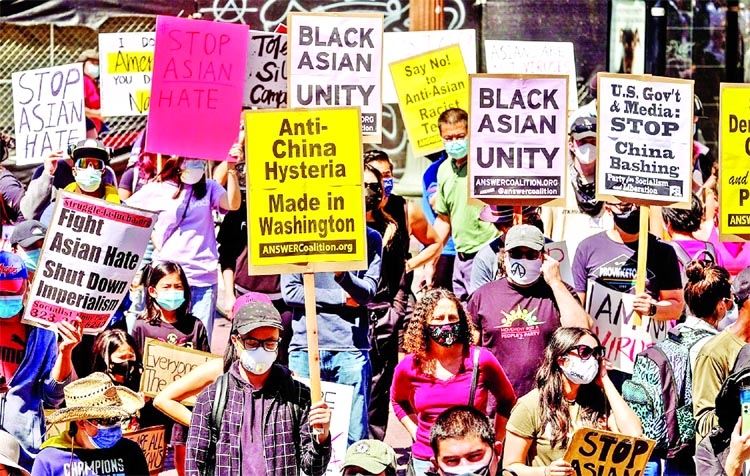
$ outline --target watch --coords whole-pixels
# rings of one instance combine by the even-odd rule
[[[657,312],[657,307],[656,305],[652,303],[650,306],[649,311],[647,315],[649,317],[655,316],[655,315]]]

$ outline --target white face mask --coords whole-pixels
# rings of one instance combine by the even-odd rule
[[[186,169],[181,172],[180,178],[183,183],[193,185],[200,181],[204,174],[204,171],[200,169]]]
[[[580,163],[584,165],[589,165],[595,162],[596,158],[596,145],[590,144],[585,144],[574,147],[574,154]]]
[[[597,376],[600,367],[599,360],[593,356],[586,360],[582,360],[580,357],[573,355],[568,355],[568,366],[560,366],[563,372],[572,383],[581,385],[591,383]]]
[[[102,172],[91,167],[83,169],[77,168],[76,170],[75,181],[82,190],[90,193],[95,191],[100,187],[102,179]]]
[[[541,259],[532,260],[522,259],[514,259],[507,256],[506,268],[506,272],[513,282],[520,285],[528,285],[532,284],[538,280],[541,274],[541,269],[542,263]]]
[[[277,357],[277,352],[270,352],[259,346],[257,349],[251,350],[245,349],[240,356],[240,362],[245,370],[256,375],[261,375],[267,372],[275,361]]]
[[[448,470],[441,468],[441,473],[445,476],[484,476],[490,474],[490,468],[493,458],[491,455],[489,461],[485,462],[480,462],[452,467]]]

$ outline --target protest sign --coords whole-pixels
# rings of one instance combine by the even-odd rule
[[[722,83],[720,93],[719,161],[719,191],[720,200],[719,231],[722,241],[746,241],[738,235],[750,235],[750,213],[746,210],[750,201],[750,189],[748,165],[750,158],[750,115],[745,111],[750,100],[750,85]]]
[[[253,210],[248,219],[249,243],[248,255],[250,275],[283,272],[339,271],[366,268],[366,251],[359,111],[353,108],[267,110],[247,111],[245,128],[255,132],[246,139],[248,210]]]
[[[154,55],[155,41],[155,32],[144,32],[140,33],[99,33],[101,108],[101,116],[126,116],[147,114],[149,106]]]
[[[170,383],[183,377],[199,366],[211,360],[221,359],[221,356],[171,344],[146,337],[143,354],[143,372],[141,378],[140,391],[152,398]],[[195,405],[195,395],[182,402],[186,405]]]
[[[577,81],[574,45],[570,42],[513,41],[499,40],[484,40],[486,66],[487,74],[516,74],[567,75],[568,79],[567,109],[571,111],[578,108]]]
[[[385,65],[437,49],[457,44],[461,50],[467,72],[474,75],[477,71],[477,52],[476,31],[472,29],[453,30],[418,31],[398,32],[386,32],[384,36],[383,61]],[[389,67],[383,67],[383,103],[398,103],[398,98]]]
[[[444,148],[439,131],[437,121],[442,112],[451,108],[460,108],[468,111],[469,99],[468,77],[459,46],[455,45],[389,64],[398,97],[401,114],[405,124],[413,152],[417,157],[440,151]]]
[[[245,108],[255,107],[260,108],[272,108],[276,109],[286,107],[287,103],[287,38],[286,34],[257,31],[250,31],[250,41],[248,49],[247,69],[243,104]]]
[[[551,242],[544,245],[546,253],[555,260],[558,261],[560,274],[563,281],[571,286],[574,286],[574,282],[572,274],[572,269],[571,265],[573,257],[568,251],[566,241],[560,241],[558,242]]]
[[[645,55],[646,16],[646,2],[638,0],[613,0],[611,7],[609,46],[609,71],[618,73],[633,74],[639,75],[644,73]],[[669,49],[678,49],[681,47],[670,45]]]
[[[147,125],[146,150],[150,152],[216,160],[226,160],[227,153],[236,139],[238,131],[237,122],[241,114],[245,85],[248,42],[248,31],[245,25],[158,16],[156,28],[156,42],[150,106]]]
[[[635,325],[636,321],[633,308],[634,295],[613,290],[593,281],[589,281],[587,288],[586,301],[586,309],[594,321],[593,331],[605,348],[605,358],[610,361],[615,369],[631,374],[636,355],[666,337],[669,330],[675,325],[674,321],[657,321],[647,316],[641,316],[642,320],[641,325]]]
[[[81,319],[84,333],[95,335],[104,330],[130,288],[130,284],[138,270],[156,219],[156,213],[139,210],[78,194],[59,191],[56,203],[44,243],[27,304],[24,309],[23,322],[46,328],[64,320]]]
[[[150,474],[155,475],[161,472],[164,466],[166,451],[165,428],[163,425],[144,428],[136,431],[123,433],[123,437],[137,443],[142,450],[147,462]]]
[[[383,47],[383,15],[364,13],[290,13],[288,17],[289,77],[289,107],[327,107],[360,106],[363,142],[380,143],[382,139],[381,75]]]
[[[579,428],[574,434],[563,459],[571,464],[576,475],[590,475],[610,476],[614,475],[629,476],[635,476],[643,474],[655,445],[655,441],[642,438],[628,436],[607,431],[589,428]]]
[[[469,168],[469,187],[470,197],[484,200],[492,199],[494,203],[506,203],[513,204],[546,202],[564,197],[567,163],[567,77],[562,75],[552,76],[470,75]]]
[[[600,73],[598,77],[597,166],[597,200],[605,201],[612,196],[642,204],[666,205],[689,208],[692,190],[693,122],[693,81],[649,76],[637,76]]]
[[[16,165],[24,165],[40,162],[52,152],[67,150],[68,144],[77,142],[86,138],[83,72],[82,63],[72,64],[12,73],[12,85],[16,146]]]

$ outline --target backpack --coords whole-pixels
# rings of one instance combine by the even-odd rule
[[[692,373],[690,365],[690,350],[692,346],[705,337],[713,335],[710,331],[702,329],[693,329],[682,326],[678,326],[668,332],[667,338],[637,355],[634,365],[632,378],[624,382],[621,390],[624,399],[641,420],[644,437],[655,440],[656,444],[653,454],[662,458],[672,458],[685,449],[693,451],[695,436],[695,421],[693,415],[692,392]]]
[[[717,263],[715,246],[709,242],[704,242],[705,249],[696,251],[692,258],[688,254],[678,241],[670,240],[672,241],[664,241],[674,249],[680,264],[681,274],[683,289],[687,282],[687,278],[685,270],[688,264],[693,260],[701,258],[714,263]]]

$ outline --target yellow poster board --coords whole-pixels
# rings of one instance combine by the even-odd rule
[[[719,226],[720,240],[725,241],[746,241],[748,237],[739,235],[750,235],[750,115],[747,111],[750,103],[750,85],[722,83],[720,91],[719,178],[720,216]]]
[[[245,116],[245,128],[253,134],[247,134],[246,149],[247,164],[248,254],[249,260],[248,271],[251,275],[258,274],[356,270],[367,268],[366,252],[361,128],[359,107],[294,109],[248,111]]]
[[[402,117],[406,127],[412,149],[416,156],[422,156],[443,150],[443,145],[438,128],[438,118],[443,111],[452,108],[460,108],[468,112],[469,104],[469,79],[461,51],[459,45],[453,45],[389,64],[397,95]]]
[[[563,459],[570,463],[576,474],[617,475],[635,475],[642,474],[653,450],[655,445],[655,441],[642,438],[637,438],[611,432],[589,428],[580,428],[575,432]]]

